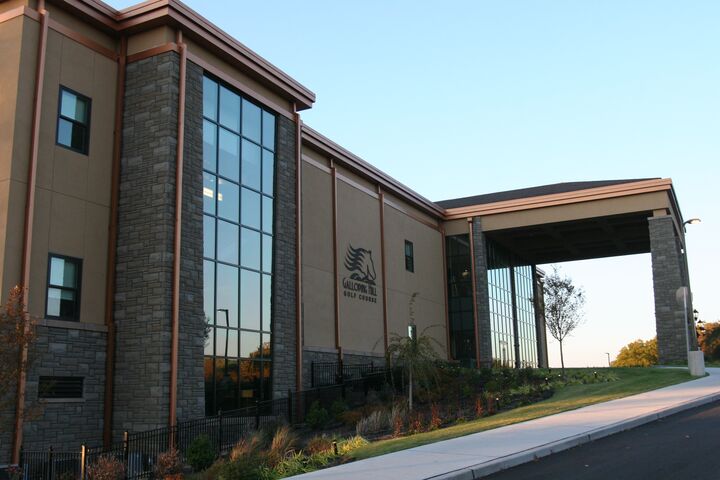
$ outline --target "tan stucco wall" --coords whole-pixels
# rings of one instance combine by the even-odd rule
[[[464,234],[468,233],[469,229],[467,219],[459,219],[455,220],[447,221],[443,223],[443,227],[447,236],[455,235]]]
[[[337,164],[337,208],[339,311],[339,345],[345,353],[382,355],[384,351],[384,331],[380,199],[377,185]],[[415,304],[415,318],[418,330],[436,338],[438,354],[445,356],[446,332],[442,235],[439,230],[426,225],[434,220],[395,196],[387,195],[385,207],[385,253],[387,285],[388,332],[405,336],[409,319],[408,307],[412,293],[419,292]],[[302,175],[303,220],[302,237],[304,347],[310,349],[333,350],[335,345],[334,277],[332,223],[332,177],[327,158],[305,145],[303,149],[304,165]],[[376,276],[374,295],[360,295],[344,288],[343,281],[351,276],[344,264],[349,245],[370,250]],[[415,274],[405,271],[404,243],[406,239],[413,242],[415,251]]]
[[[442,234],[392,207],[385,205],[385,240],[387,285],[388,297],[388,333],[403,336],[407,335],[407,326],[409,322],[409,304],[413,293],[417,292],[414,308],[414,313],[418,334],[423,333],[435,339],[435,348],[441,356],[446,356],[446,341],[445,279],[443,263]],[[414,252],[414,273],[405,270],[404,240],[412,241]]]
[[[29,311],[34,317],[43,318],[45,314],[48,253],[50,252],[83,259],[80,322],[102,324],[105,298],[104,289],[106,278],[107,244],[111,175],[116,75],[117,63],[50,29],[48,34],[39,142],[29,297]],[[35,72],[37,49],[38,23],[23,16],[24,38],[20,74],[19,96],[14,117],[15,128],[9,174],[9,200],[6,207],[0,206],[0,212],[7,210],[7,228],[3,274],[3,291],[20,282],[26,185],[28,172]],[[92,99],[89,156],[77,153],[55,145],[60,84]],[[0,170],[7,171],[7,161],[4,157],[0,159]],[[6,190],[0,186],[0,196]]]
[[[24,208],[24,198],[18,194],[22,185],[17,185],[10,180],[13,158],[18,155],[27,155],[29,140],[28,130],[31,122],[28,107],[32,105],[32,82],[28,83],[33,77],[34,69],[29,62],[22,60],[34,55],[36,48],[37,25],[23,17],[17,17],[0,24],[0,43],[3,52],[0,64],[0,129],[0,252],[4,252],[0,257],[0,297],[4,298],[7,291],[16,283],[19,276],[20,254],[22,247],[22,212]]]
[[[330,174],[321,170],[307,162],[303,162],[302,177],[303,182],[302,197],[303,232],[302,241],[302,273],[303,291],[304,345],[312,347],[335,348],[333,240],[332,233],[332,183]]]

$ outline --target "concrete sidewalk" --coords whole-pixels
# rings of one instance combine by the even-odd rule
[[[709,376],[665,388],[529,421],[351,463],[294,477],[298,479],[387,480],[424,479],[474,479],[560,451],[656,420],[675,413],[720,399],[720,368],[707,368]]]

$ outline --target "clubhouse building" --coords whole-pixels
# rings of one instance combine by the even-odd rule
[[[150,0],[119,12],[98,0],[5,0],[0,3],[0,291],[4,297],[15,284],[25,286],[28,311],[37,321],[39,337],[28,353],[33,362],[27,374],[19,379],[0,413],[0,463],[17,456],[20,447],[98,445],[118,438],[123,432],[150,429],[287,395],[288,390],[308,389],[311,362],[382,363],[386,347],[395,335],[406,335],[408,323],[435,339],[441,356],[471,366],[547,366],[541,264],[651,252],[658,337],[661,363],[685,362],[686,350],[685,311],[676,303],[675,290],[688,284],[683,221],[670,178],[565,183],[432,202],[302,123],[301,112],[313,106],[315,94],[177,0]],[[25,414],[38,401],[44,406],[38,416]]]

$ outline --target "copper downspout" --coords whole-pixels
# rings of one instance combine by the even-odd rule
[[[36,182],[42,102],[47,44],[49,13],[45,8],[45,0],[38,0],[38,10],[40,17],[40,25],[33,105],[33,114],[28,172],[24,226],[24,238],[22,256],[22,267],[21,275],[24,292],[24,304],[28,306],[28,291],[30,283],[31,253],[32,248]],[[27,348],[22,348],[19,357],[19,374],[16,398],[16,406],[14,432],[11,458],[13,463],[18,463],[23,437],[23,422],[25,397],[26,377],[25,367],[28,356]]]
[[[302,121],[296,104],[292,104],[295,115],[296,129],[296,333],[296,391],[302,390],[303,386],[303,378],[302,374],[303,370],[303,344],[302,337],[303,333],[302,296],[302,194],[301,190],[302,186],[302,163],[301,140]]]
[[[448,360],[452,360],[450,338],[449,306],[448,301],[448,274],[447,267],[446,244],[446,233],[444,228],[441,224],[440,229],[442,248],[442,254],[444,290],[444,302],[445,306],[444,310],[445,316],[446,338],[446,351]]]
[[[343,359],[340,345],[340,323],[339,318],[340,314],[339,301],[338,264],[338,249],[337,226],[337,173],[335,163],[331,159],[330,164],[332,184],[332,197],[333,235],[333,257],[334,279],[334,298],[335,344],[339,359]]]
[[[185,115],[186,71],[187,55],[186,46],[183,42],[182,31],[178,30],[176,42],[178,46],[180,55],[179,76],[178,101],[177,148],[176,154],[175,199],[173,276],[172,287],[172,331],[171,354],[170,385],[169,427],[177,424],[177,390],[178,368],[179,333],[180,274],[182,204],[183,194],[184,129]]]
[[[119,188],[122,136],[123,105],[125,85],[125,75],[127,48],[127,40],[124,35],[121,39],[117,76],[117,85],[115,107],[115,123],[113,151],[110,208],[110,219],[108,235],[108,248],[105,299],[105,322],[107,329],[107,347],[105,367],[105,381],[103,437],[104,446],[108,448],[112,442],[113,399],[114,391],[114,375],[116,343],[116,332],[113,312],[114,306],[115,276],[115,269],[117,242],[118,216]]]
[[[468,217],[469,241],[471,260],[471,267],[473,302],[474,335],[476,359],[476,368],[480,368],[480,358],[479,339],[478,335],[479,331],[478,324],[477,301],[477,287],[475,265],[474,236],[473,219]]]
[[[378,185],[378,192],[380,211],[380,225],[381,247],[381,271],[383,286],[383,322],[384,344],[385,353],[387,352],[388,344],[388,327],[387,304],[387,293],[386,270],[385,239],[385,208],[384,193],[380,185]]]

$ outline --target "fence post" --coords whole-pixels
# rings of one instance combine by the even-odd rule
[[[338,364],[339,370],[339,374],[336,375],[336,382],[340,381],[339,382],[344,384],[344,367],[343,360],[344,359],[340,358]],[[344,399],[344,395],[343,393],[343,397]]]
[[[218,446],[218,455],[221,455],[223,450],[222,451],[223,439],[223,417],[222,410],[221,408],[218,412],[219,425]]]
[[[80,464],[80,480],[85,480],[86,472],[86,447],[83,443],[83,445],[81,445]]]
[[[311,363],[311,370],[310,374],[311,384],[311,388],[314,387],[315,387],[315,363],[313,360]]]
[[[260,426],[260,409],[259,400],[255,399],[255,429],[258,430]]]
[[[48,473],[47,479],[49,480],[53,480],[53,467],[54,459],[53,448],[51,445],[49,448],[49,455],[48,466],[47,475]]]
[[[126,430],[123,434],[123,461],[125,469],[125,478],[129,477],[128,476],[129,466],[129,434]]]

